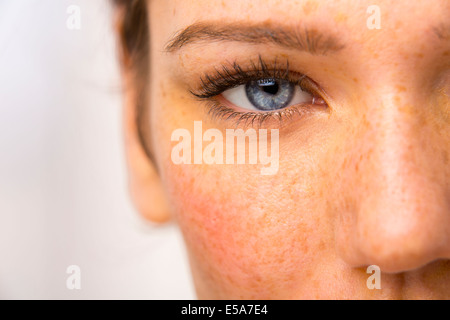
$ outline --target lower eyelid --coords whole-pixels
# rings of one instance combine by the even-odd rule
[[[310,103],[297,104],[293,104],[281,109],[269,111],[253,110],[248,110],[232,104],[224,98],[222,94],[216,97],[211,102],[217,106],[221,106],[224,111],[226,109],[227,113],[235,115],[246,116],[259,116],[269,118],[271,117],[280,120],[285,115],[295,115],[293,114],[302,115],[307,114],[311,112],[314,108]]]
[[[286,125],[290,121],[297,121],[302,119],[313,113],[317,108],[307,104],[301,105],[295,105],[278,110],[266,112],[256,111],[240,111],[239,108],[230,107],[223,103],[223,99],[219,96],[214,99],[204,100],[206,112],[213,121],[224,121],[228,126],[231,122],[233,126],[245,128],[256,127],[264,127],[273,126],[278,127]]]

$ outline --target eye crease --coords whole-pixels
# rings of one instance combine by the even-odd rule
[[[200,79],[201,84],[199,90],[189,90],[198,99],[209,103],[210,113],[218,118],[223,117],[227,120],[235,118],[248,121],[250,118],[252,125],[256,119],[261,123],[272,116],[282,120],[284,115],[303,114],[314,106],[327,107],[326,102],[319,94],[318,85],[305,75],[290,70],[288,60],[285,65],[281,65],[276,62],[267,63],[259,56],[258,63],[250,62],[250,68],[245,69],[235,62],[231,65],[222,65],[220,69],[215,68],[213,73],[204,74]]]

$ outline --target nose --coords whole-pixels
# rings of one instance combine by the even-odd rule
[[[339,207],[334,209],[337,214],[335,226],[337,250],[340,255],[350,266],[357,267],[372,265],[378,265],[382,272],[395,273],[416,269],[438,259],[450,259],[450,174],[447,151],[450,150],[449,126],[440,126],[434,118],[433,108],[425,101],[408,101],[406,96],[394,98],[385,98],[366,110],[370,110],[370,119],[366,113],[364,121],[360,121],[348,142],[340,170],[343,184],[339,186],[341,199]]]

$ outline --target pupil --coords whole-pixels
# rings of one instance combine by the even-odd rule
[[[258,83],[261,90],[266,93],[273,95],[277,94],[279,89],[279,86],[277,82],[273,80],[263,80]]]

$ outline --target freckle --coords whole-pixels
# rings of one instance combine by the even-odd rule
[[[325,241],[321,240],[318,246],[318,249],[321,251],[323,251],[326,247]]]
[[[351,79],[356,83],[358,83],[358,79],[356,78]]]
[[[307,279],[311,279],[313,275],[311,270],[306,270],[305,272],[305,276]]]
[[[450,55],[450,51],[444,51],[443,54],[443,56],[446,56]]]
[[[398,92],[405,92],[406,91],[406,87],[399,85],[397,85],[396,88]]]
[[[343,13],[341,12],[336,15],[335,14],[334,21],[338,23],[347,21],[348,17]]]
[[[446,150],[445,149],[442,153],[443,161],[446,166],[448,163],[448,154]]]
[[[174,7],[173,10],[173,14],[175,17],[176,11],[176,7]]]
[[[413,106],[408,104],[404,104],[399,107],[399,111],[400,111],[406,114],[412,115],[414,114],[413,110],[414,110]],[[426,118],[420,117],[420,123],[421,127],[425,126],[426,124]]]
[[[306,15],[308,15],[317,9],[318,4],[315,2],[307,1],[303,6],[303,10]]]
[[[418,58],[422,58],[425,56],[421,53],[417,53],[414,55]]]
[[[315,280],[314,280],[313,283],[315,290],[316,288],[318,292],[319,286],[320,288],[319,281]]]

